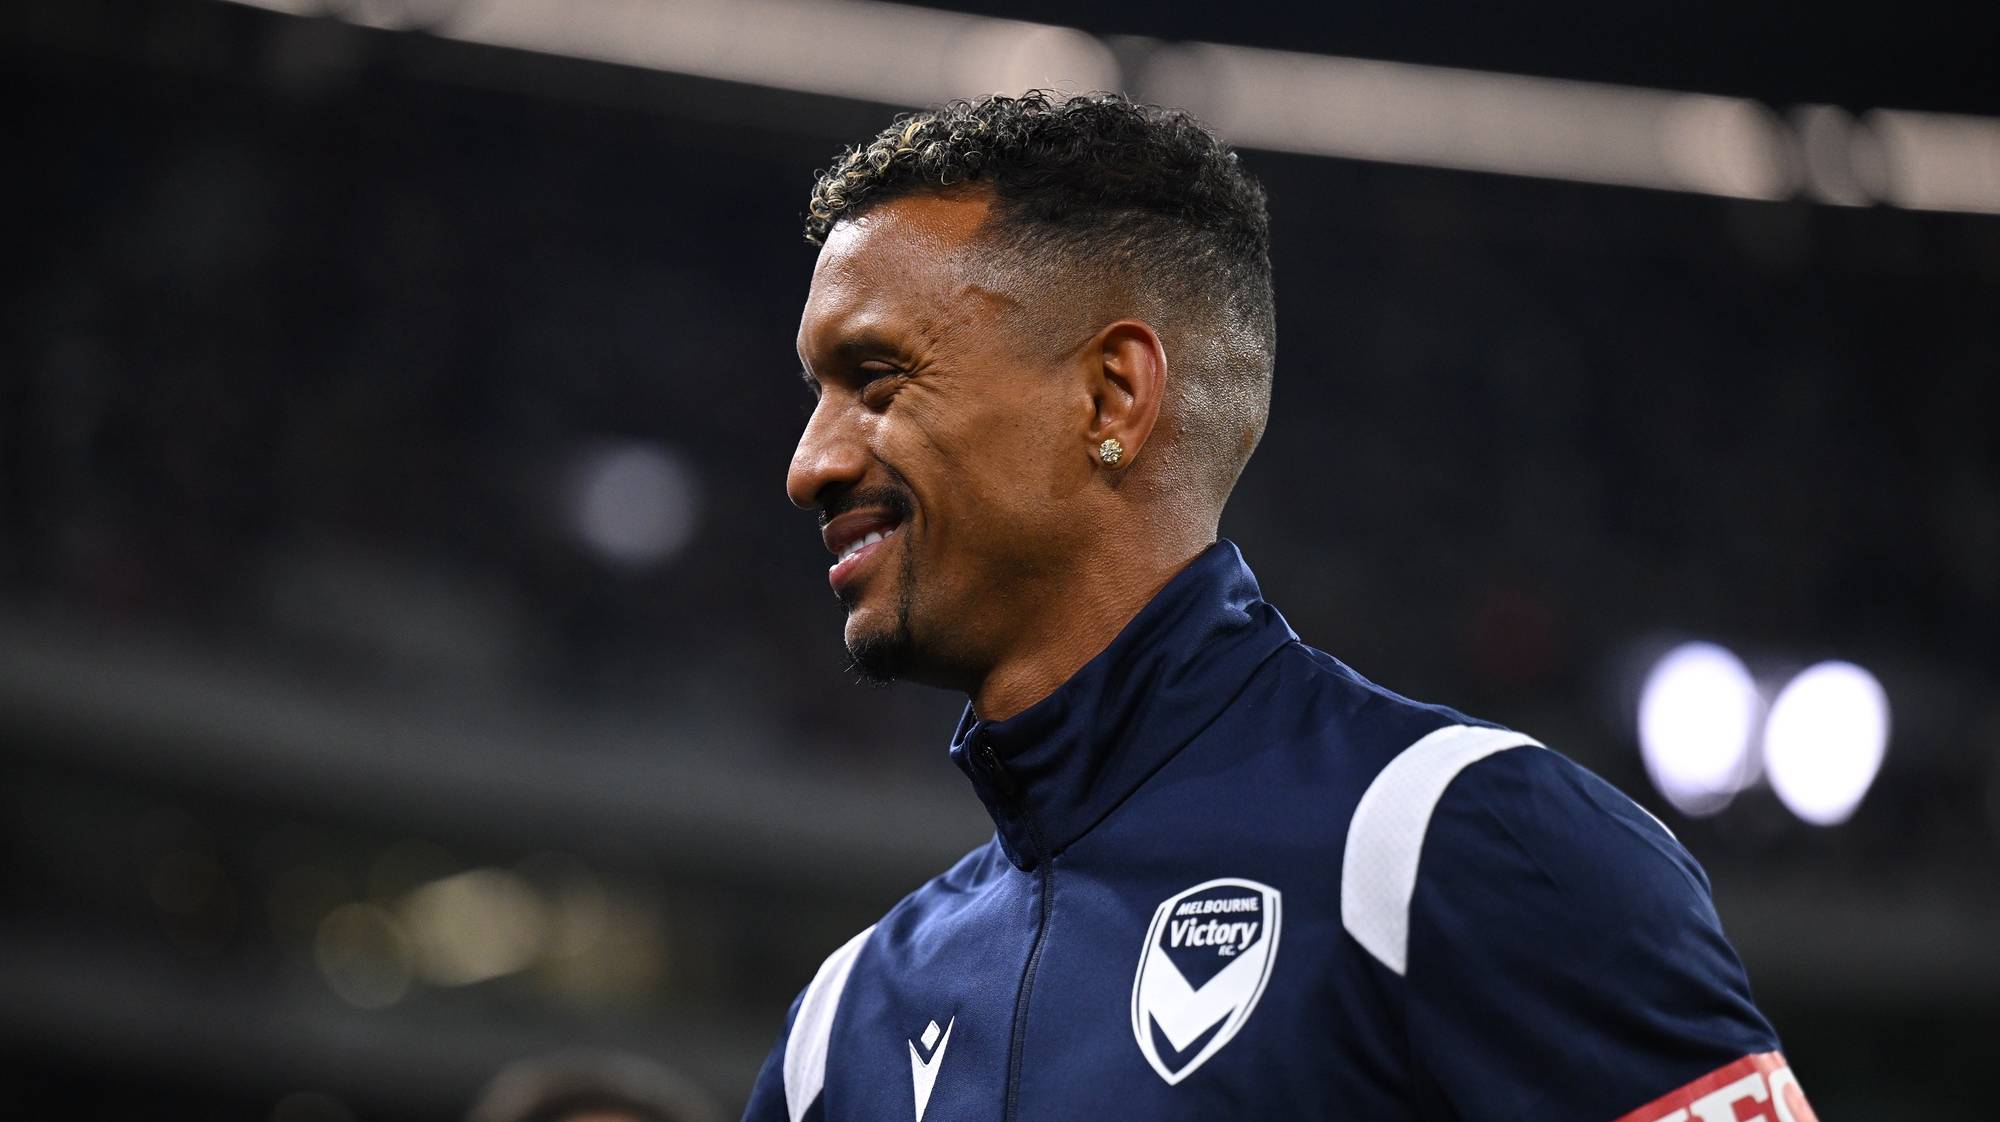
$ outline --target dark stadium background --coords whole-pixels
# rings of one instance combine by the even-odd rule
[[[825,953],[984,833],[981,811],[943,755],[957,700],[913,687],[871,692],[846,680],[817,534],[783,499],[781,476],[806,408],[791,342],[812,256],[798,225],[811,174],[894,109],[189,0],[133,5],[37,0],[0,14],[9,198],[0,354],[0,1117],[31,1119],[451,1119],[502,1061],[577,1044],[632,1050],[679,1066],[734,1112],[792,997]],[[1382,683],[1535,731],[1660,812],[1711,872],[1719,910],[1822,1118],[1990,1119],[2000,1089],[2000,216],[1735,199],[1249,151],[1272,197],[1281,333],[1274,420],[1224,523],[1298,631]],[[1246,11],[1235,5],[960,4],[1112,34],[1239,43],[1807,103],[1995,114],[1995,15],[1885,5],[1861,15],[1718,3],[1640,7],[1564,1],[1528,14],[1511,5]],[[1759,669],[1851,658],[1879,675],[1895,709],[1886,766],[1844,826],[1805,826],[1760,787],[1709,819],[1676,814],[1650,787],[1634,740],[1631,683],[1648,652],[1685,635],[1725,641]],[[580,489],[620,462],[664,511],[670,556],[621,564],[578,536]],[[417,973],[411,903],[467,941]],[[852,64],[897,66],[892,41]]]

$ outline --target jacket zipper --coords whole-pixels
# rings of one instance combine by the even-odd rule
[[[1053,869],[1037,825],[1031,817],[1023,814],[1021,819],[1027,824],[1036,852],[1038,887],[1040,897],[1038,926],[1024,970],[1013,1019],[1003,1117],[1003,1122],[1016,1122],[1019,1106],[1019,1094],[1025,1044],[1026,1020],[1039,961],[1050,925],[1052,910]],[[1018,806],[1019,785],[1005,770],[990,743],[981,743],[978,759],[1009,805]]]

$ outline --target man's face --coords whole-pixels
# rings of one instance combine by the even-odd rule
[[[847,613],[844,639],[864,676],[901,677],[967,689],[1042,616],[1088,534],[1074,500],[1091,475],[1079,434],[1090,416],[1091,402],[1081,379],[1064,375],[1078,356],[1059,340],[1036,340],[1021,328],[1023,291],[1008,291],[978,264],[977,230],[988,209],[984,196],[917,196],[886,203],[831,230],[816,265],[798,336],[798,352],[818,398],[790,466],[787,491],[794,504],[819,511],[828,548],[836,558],[828,580]]]

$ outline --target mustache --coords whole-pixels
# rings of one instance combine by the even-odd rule
[[[914,499],[906,489],[890,486],[879,486],[867,488],[849,488],[829,495],[820,503],[817,518],[822,529],[835,518],[850,511],[861,509],[880,509],[892,514],[900,521],[907,521],[914,510]]]

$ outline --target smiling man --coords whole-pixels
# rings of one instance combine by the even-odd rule
[[[957,689],[970,699],[949,751],[994,819],[996,836],[831,954],[796,1002],[747,1108],[752,1122],[1105,1119],[1579,1120],[1583,1122],[1809,1122],[1812,1116],[1718,924],[1702,872],[1662,824],[1597,778],[1527,736],[1391,693],[1297,639],[1217,526],[1268,415],[1275,336],[1264,194],[1227,147],[1188,116],[1103,94],[1063,100],[1036,95],[958,102],[902,119],[824,172],[812,196],[807,238],[821,246],[797,341],[815,406],[789,470],[790,499],[819,514],[849,651],[863,675]]]

